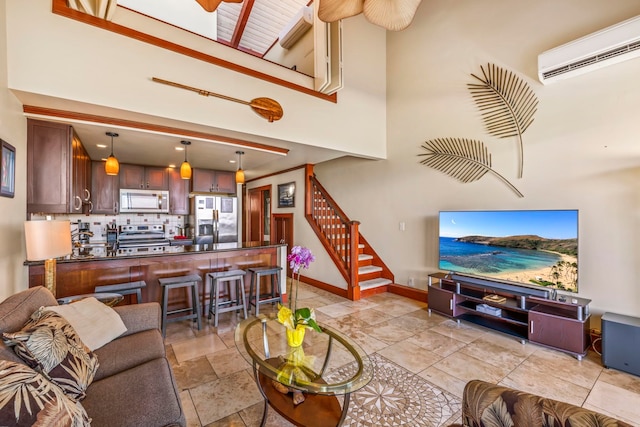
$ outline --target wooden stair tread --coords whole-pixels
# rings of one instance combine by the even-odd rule
[[[377,279],[373,279],[365,281],[360,282],[359,285],[362,291],[363,290],[372,289],[378,287],[385,286],[392,283],[392,281],[388,279],[380,278],[375,278]]]

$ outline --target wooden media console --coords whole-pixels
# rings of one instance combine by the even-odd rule
[[[559,295],[548,289],[478,278],[455,274],[436,273],[429,275],[428,296],[428,309],[449,317],[470,322],[516,337],[524,343],[525,340],[572,354],[580,360],[584,357],[590,344],[589,327],[589,305],[591,300],[571,296]]]

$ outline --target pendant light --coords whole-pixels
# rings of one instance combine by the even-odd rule
[[[245,179],[244,172],[242,168],[241,159],[245,152],[241,151],[235,151],[238,156],[238,168],[236,172],[236,184],[243,184],[245,183]]]
[[[191,179],[192,173],[192,169],[190,165],[187,160],[187,147],[192,143],[189,141],[184,140],[180,143],[184,145],[185,157],[185,159],[180,168],[180,175],[182,179],[187,180]]]
[[[107,175],[118,175],[119,171],[119,163],[117,159],[113,153],[113,138],[119,136],[119,133],[110,132],[106,132],[106,135],[111,137],[111,154],[107,159],[105,163],[105,171]]]

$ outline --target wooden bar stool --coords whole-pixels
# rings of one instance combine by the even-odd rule
[[[211,282],[209,299],[208,320],[214,315],[214,327],[218,327],[218,318],[220,313],[243,310],[244,318],[247,319],[247,308],[245,292],[244,279],[247,271],[241,270],[231,270],[227,271],[207,273],[207,280]],[[223,284],[227,284],[226,291],[228,298],[224,300],[220,300],[220,294]],[[235,282],[235,299],[232,291],[231,282]]]
[[[157,279],[163,290],[162,293],[162,335],[165,336],[167,323],[183,320],[192,319],[197,322],[198,331],[201,329],[200,307],[199,294],[199,284],[202,280],[199,275],[194,274],[190,275],[172,277]],[[192,306],[187,308],[168,311],[168,303],[169,291],[172,289],[184,288],[189,287],[191,291]],[[183,312],[190,312],[192,313],[177,317],[167,317],[170,315]]]
[[[267,266],[263,267],[252,267],[247,270],[252,273],[249,295],[249,309],[251,305],[255,306],[255,315],[259,316],[259,305],[269,303],[281,302],[280,281],[280,273],[283,267],[275,266]],[[270,277],[270,282],[271,288],[269,293],[260,294],[260,280],[262,276],[266,277]]]
[[[127,295],[136,294],[136,303],[139,304],[142,302],[142,298],[141,289],[146,286],[146,281],[136,281],[132,282],[123,283],[108,285],[96,286],[94,292],[97,293],[118,293],[122,295]]]

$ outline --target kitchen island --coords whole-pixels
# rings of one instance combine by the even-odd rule
[[[286,245],[263,242],[247,242],[198,245],[147,247],[146,250],[118,249],[103,246],[75,249],[72,255],[57,261],[56,284],[56,298],[82,294],[93,293],[96,286],[138,281],[143,280],[147,285],[142,291],[143,302],[155,301],[161,303],[162,297],[162,290],[158,282],[161,278],[193,274],[200,275],[206,284],[206,273],[231,269],[246,269],[259,266],[278,265],[286,269]],[[25,262],[29,269],[29,287],[44,285],[44,262]],[[187,293],[174,292],[170,296],[169,305],[172,310],[188,305]],[[280,284],[282,295],[286,293],[286,275],[282,273]],[[200,288],[202,308],[210,290]],[[247,288],[251,279],[248,275],[246,279]],[[123,303],[128,303],[131,297],[127,296]]]

